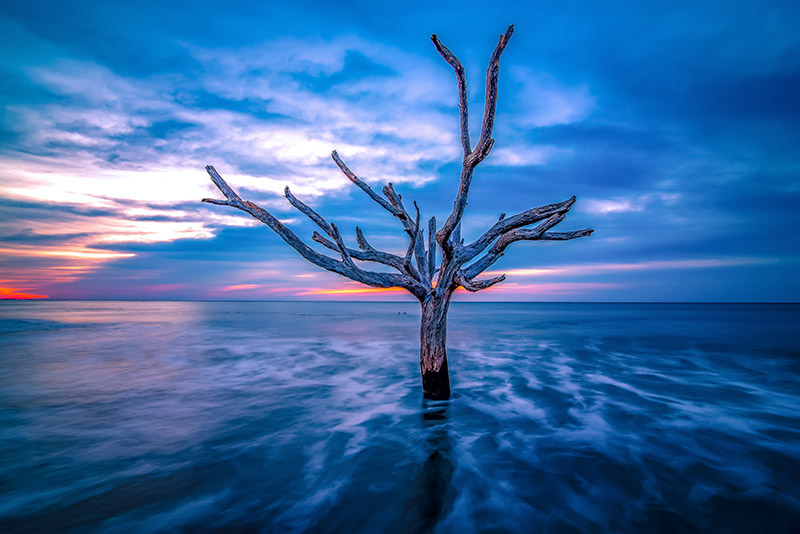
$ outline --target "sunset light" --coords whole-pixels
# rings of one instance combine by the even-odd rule
[[[375,192],[391,181],[409,211],[417,200],[424,229],[432,216],[442,225],[451,209],[461,161],[457,96],[452,72],[428,39],[448,19],[438,12],[416,26],[398,12],[398,28],[378,29],[367,14],[333,26],[295,6],[255,26],[241,26],[223,14],[214,33],[194,31],[193,16],[173,15],[186,22],[175,34],[147,25],[147,32],[122,32],[60,6],[42,19],[32,8],[0,10],[0,45],[5,46],[6,126],[0,154],[0,195],[3,223],[0,235],[0,277],[33,294],[55,298],[286,299],[390,299],[398,290],[340,287],[346,279],[314,269],[260,222],[245,214],[199,202],[219,194],[203,170],[209,163],[247,198],[267,209],[311,247],[337,260],[337,254],[310,241],[316,226],[285,201],[285,186],[339,229],[347,246],[357,248],[356,226],[374,248],[402,256],[408,243],[395,219],[355,188],[329,157],[334,149]],[[504,214],[507,219],[530,207],[578,197],[560,231],[594,228],[593,237],[580,243],[517,242],[484,275],[506,275],[506,282],[475,298],[507,300],[790,300],[800,298],[794,200],[799,190],[792,142],[794,98],[785,54],[795,33],[778,26],[760,36],[750,16],[697,7],[715,26],[668,17],[665,28],[683,28],[679,40],[662,32],[642,33],[634,12],[620,13],[612,28],[583,22],[572,32],[572,11],[552,29],[530,5],[512,14],[483,13],[488,18],[447,35],[468,70],[471,140],[480,133],[485,64],[500,30],[514,20],[520,36],[504,54],[492,152],[476,171],[460,234],[467,246]],[[102,20],[125,20],[129,9],[107,5]],[[262,17],[252,5],[242,21]],[[602,67],[597,58],[614,58],[614,66]],[[592,5],[586,20],[604,16]],[[708,48],[708,40],[728,45]],[[61,19],[74,25],[50,26]],[[376,264],[356,261],[367,270]]]
[[[347,295],[393,293],[406,293],[405,289],[397,287],[387,288],[356,288],[332,289],[314,289],[297,293],[298,296],[317,295]]]
[[[40,295],[23,292],[24,291],[11,288],[0,287],[0,299],[43,299],[50,298],[46,295]]]
[[[287,534],[800,533],[800,0],[499,2],[369,1],[110,1],[2,0],[0,15],[0,533],[283,533]]]

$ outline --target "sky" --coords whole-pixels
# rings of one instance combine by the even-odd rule
[[[357,225],[377,248],[402,253],[407,241],[398,222],[345,179],[329,156],[334,148],[358,175],[377,189],[391,181],[407,203],[417,199],[424,216],[445,220],[455,197],[461,164],[455,75],[430,42],[435,32],[466,67],[474,140],[481,120],[486,65],[499,36],[513,22],[516,30],[501,61],[494,151],[476,171],[461,235],[470,243],[500,216],[577,196],[577,204],[556,230],[595,229],[593,236],[569,242],[515,242],[489,274],[507,273],[506,281],[478,294],[457,294],[460,300],[536,301],[800,301],[800,5],[796,2],[378,2],[206,2],[68,2],[3,0],[0,11],[0,298],[109,299],[411,300],[402,291],[375,291],[307,263],[265,226],[233,208],[199,203],[201,198],[219,195],[203,169],[211,163],[242,196],[263,206],[310,243],[314,225],[283,199],[284,186],[339,227],[352,248]]]

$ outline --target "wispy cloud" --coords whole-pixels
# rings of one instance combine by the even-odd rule
[[[509,75],[519,87],[513,104],[516,114],[515,120],[518,124],[528,127],[543,127],[577,122],[588,117],[595,105],[595,99],[591,95],[588,85],[581,84],[570,87],[560,82],[549,72],[537,72],[529,68],[520,66],[515,66],[510,69]]]
[[[188,47],[203,68],[198,76],[186,80],[176,74],[144,78],[125,77],[98,63],[62,56],[24,67],[30,81],[60,97],[47,105],[19,103],[8,107],[18,149],[0,154],[0,197],[51,205],[55,213],[65,204],[104,211],[104,215],[66,216],[72,221],[56,232],[51,221],[25,221],[24,228],[38,235],[66,234],[80,227],[81,238],[69,240],[60,248],[6,247],[9,254],[115,259],[133,256],[112,251],[87,251],[86,247],[106,246],[115,242],[149,242],[213,238],[218,227],[256,224],[253,220],[200,207],[198,199],[216,194],[203,171],[204,163],[214,163],[230,182],[268,207],[286,210],[281,196],[285,185],[291,184],[296,194],[313,197],[351,186],[329,159],[331,149],[336,148],[367,179],[376,174],[382,180],[419,187],[436,179],[436,167],[457,155],[452,128],[443,126],[448,117],[439,109],[445,97],[431,88],[445,73],[396,49],[351,37],[315,42],[278,40],[235,51]],[[352,67],[353,59],[363,58],[367,76],[354,83],[332,82],[336,74]],[[264,107],[262,116],[238,105],[251,101]],[[185,207],[177,211],[168,208],[177,204]]]
[[[766,258],[713,258],[709,259],[671,260],[630,263],[612,263],[568,265],[544,268],[527,268],[490,271],[485,271],[486,275],[494,276],[505,274],[510,277],[533,277],[567,275],[588,275],[619,272],[651,270],[678,269],[697,269],[718,268],[775,263],[776,259]]]
[[[591,214],[604,216],[617,213],[638,212],[642,212],[654,203],[658,203],[664,206],[671,206],[680,200],[682,194],[675,192],[661,192],[663,193],[646,194],[623,197],[616,197],[604,199],[590,198],[582,200],[581,205],[581,209]]]
[[[56,3],[0,7],[0,69],[3,75],[0,150],[0,277],[19,292],[57,296],[155,295],[173,298],[358,298],[358,293],[302,293],[347,289],[333,274],[315,273],[252,217],[197,201],[217,194],[202,168],[211,163],[247,198],[262,204],[306,239],[314,229],[281,198],[285,186],[341,226],[348,237],[358,223],[377,247],[403,251],[404,237],[393,220],[359,194],[329,159],[334,147],[360,176],[376,187],[393,181],[408,203],[418,199],[426,217],[449,214],[459,175],[458,109],[453,72],[436,53],[425,35],[437,30],[467,67],[473,141],[480,125],[486,59],[510,12],[499,7],[466,33],[456,29],[450,11],[432,3],[423,20],[414,11],[348,10],[331,26],[332,5],[251,5],[245,19],[231,6],[200,1],[191,12],[169,5],[106,6],[100,18],[92,5],[79,10]],[[795,8],[754,3],[746,9],[724,10],[712,2],[685,10],[666,4],[621,12],[611,19],[603,8],[586,1],[579,6],[520,7],[512,14],[518,30],[502,61],[494,151],[476,172],[463,229],[467,238],[491,225],[499,215],[578,195],[579,201],[562,227],[595,227],[596,235],[582,243],[516,246],[505,261],[537,266],[545,249],[559,267],[507,271],[510,276],[553,276],[553,282],[600,283],[580,276],[668,271],[681,279],[736,265],[753,267],[703,284],[673,286],[687,300],[713,290],[734,299],[756,285],[763,300],[800,294],[789,267],[800,249],[796,210],[800,197],[800,168],[796,159],[798,70]],[[530,289],[505,283],[494,290],[505,299]],[[640,287],[615,287],[620,298],[641,299]],[[574,298],[608,290],[586,286]],[[123,26],[105,24],[108,16],[132,22]],[[669,21],[651,32],[647,20]],[[391,298],[391,293],[372,293],[362,298]]]
[[[544,296],[585,295],[598,290],[608,290],[623,287],[619,284],[607,283],[595,283],[583,282],[561,283],[523,284],[512,282],[505,282],[491,287],[485,291],[496,294],[513,293],[517,298]],[[466,290],[461,289],[460,292],[466,292]]]
[[[237,285],[232,285],[219,288],[218,291],[237,291],[257,289],[262,286],[256,284],[235,284]]]
[[[491,166],[510,167],[538,165],[543,165],[547,163],[553,158],[559,155],[569,154],[569,150],[563,149],[553,146],[546,145],[544,146],[515,146],[493,150],[492,157],[489,161]]]

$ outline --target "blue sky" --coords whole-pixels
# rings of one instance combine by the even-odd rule
[[[358,224],[378,248],[405,250],[405,239],[396,222],[349,183],[328,156],[336,148],[352,169],[375,187],[391,180],[407,201],[418,200],[425,215],[444,219],[452,205],[461,166],[455,77],[429,41],[434,32],[465,64],[474,126],[479,124],[486,64],[499,35],[512,22],[516,31],[502,59],[494,152],[477,170],[464,223],[464,238],[474,239],[500,216],[577,195],[578,201],[560,230],[595,228],[593,237],[564,243],[516,243],[492,270],[509,274],[506,282],[470,298],[478,300],[667,301],[799,301],[798,262],[800,247],[800,6],[795,2],[494,3],[270,2],[29,2],[6,0],[0,8],[1,129],[0,141],[0,296],[48,295],[52,298],[401,299],[400,293],[349,293],[359,286],[305,262],[266,227],[229,208],[198,203],[201,198],[217,195],[203,168],[210,163],[247,199],[260,203],[309,241],[314,228],[282,198],[284,185],[340,227],[351,244]]]

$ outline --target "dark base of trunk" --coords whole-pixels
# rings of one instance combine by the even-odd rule
[[[445,358],[438,372],[433,371],[423,372],[422,376],[423,394],[424,398],[434,400],[449,400],[451,393],[447,359]]]

